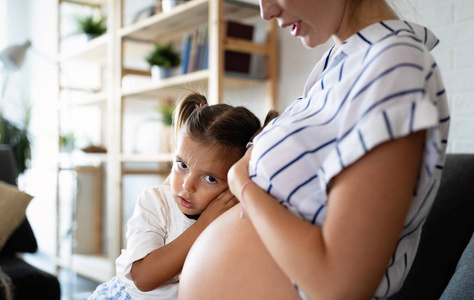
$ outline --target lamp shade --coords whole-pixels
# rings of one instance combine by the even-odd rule
[[[29,40],[21,45],[16,45],[10,46],[0,51],[0,60],[3,64],[6,71],[15,71],[19,69],[23,62],[27,49],[31,46],[31,42]]]

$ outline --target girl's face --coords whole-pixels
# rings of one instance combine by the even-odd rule
[[[221,147],[215,146],[208,146],[195,141],[186,134],[181,133],[179,137],[170,179],[171,189],[173,196],[181,211],[186,215],[195,216],[201,214],[211,201],[228,188],[227,179],[227,174],[235,159],[224,157]]]
[[[325,43],[332,35],[336,35],[341,28],[345,14],[349,5],[350,0],[260,0],[260,9],[262,18],[266,20],[276,18],[280,27],[290,29],[292,35],[301,39],[303,44],[307,47],[312,48]]]

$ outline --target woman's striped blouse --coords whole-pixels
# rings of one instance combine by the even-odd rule
[[[326,187],[329,181],[340,172],[379,144],[408,135],[415,131],[426,130],[426,141],[422,169],[403,230],[384,277],[374,298],[383,298],[393,294],[401,287],[415,256],[422,226],[428,214],[437,191],[444,162],[449,124],[449,114],[446,95],[438,67],[429,51],[438,43],[438,39],[426,28],[406,21],[390,20],[374,24],[362,30],[348,39],[337,49],[330,49],[312,71],[302,96],[287,108],[285,112],[262,131],[255,139],[249,170],[252,179],[281,203],[305,220],[320,227],[324,223],[327,207]]]

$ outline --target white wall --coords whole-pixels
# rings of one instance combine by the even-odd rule
[[[433,53],[441,69],[451,109],[451,122],[450,135],[448,141],[448,151],[455,153],[474,153],[474,62],[473,58],[474,48],[474,1],[470,0],[412,0],[416,13],[414,17],[418,22],[429,27],[440,39],[440,43]]]

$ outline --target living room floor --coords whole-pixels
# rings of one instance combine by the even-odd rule
[[[61,300],[78,300],[87,299],[88,296],[91,295],[99,283],[88,279],[78,275],[70,270],[60,269],[58,277],[60,282],[61,288]]]

